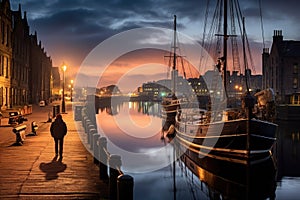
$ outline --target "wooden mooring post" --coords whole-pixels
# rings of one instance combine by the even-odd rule
[[[109,156],[106,151],[107,147],[107,139],[104,137],[100,137],[98,140],[98,145],[99,145],[98,149],[99,153],[99,176],[101,180],[108,180],[108,174],[107,161]]]
[[[119,175],[117,179],[117,199],[120,200],[124,200],[133,199],[133,193],[134,181],[132,176],[128,175],[127,175],[121,174],[123,175]]]

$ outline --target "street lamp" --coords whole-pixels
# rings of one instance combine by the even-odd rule
[[[71,80],[71,95],[70,93],[71,97],[70,101],[71,100],[72,103],[73,99],[73,82],[75,81]]]
[[[64,64],[62,68],[63,72],[63,83],[62,98],[62,113],[65,113],[65,96],[64,92],[65,88],[65,72],[67,68],[66,64],[65,66]]]

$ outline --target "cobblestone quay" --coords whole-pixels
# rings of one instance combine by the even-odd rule
[[[64,141],[64,152],[62,160],[53,160],[55,155],[54,148],[54,142],[50,134],[49,129],[51,123],[47,123],[47,115],[41,117],[40,110],[45,109],[51,110],[52,104],[44,108],[33,107],[33,113],[27,116],[28,120],[27,135],[30,131],[30,124],[34,119],[38,124],[37,136],[27,136],[22,146],[18,146],[14,145],[12,127],[0,127],[1,135],[8,132],[12,135],[12,140],[0,141],[0,199],[92,199],[108,199],[109,195],[109,191],[108,184],[99,180],[99,168],[93,162],[93,157],[86,149],[82,143],[75,127],[75,123],[82,123],[74,121],[71,104],[67,104],[66,109],[67,114],[63,114],[63,118],[68,127],[68,132]]]

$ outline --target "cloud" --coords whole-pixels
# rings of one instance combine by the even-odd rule
[[[85,0],[55,0],[51,1],[43,0],[22,0],[22,1],[11,1],[11,9],[17,10],[19,2],[21,3],[23,11],[27,11],[27,16],[31,32],[37,31],[39,39],[47,52],[52,58],[54,66],[58,66],[65,62],[77,69],[91,50],[104,40],[114,35],[130,29],[141,27],[150,27],[173,28],[173,14],[177,15],[178,31],[191,35],[193,38],[201,41],[206,6],[208,5],[206,0],[188,0],[184,1],[178,0],[171,1],[167,0]],[[298,9],[298,1],[294,0],[277,1],[269,0],[261,0],[263,12],[264,32],[264,36],[268,46],[271,42],[274,29],[283,29],[284,38],[291,39],[300,40],[299,32],[300,28],[298,20],[300,16]],[[241,9],[245,16],[248,35],[251,41],[262,43],[262,34],[260,22],[259,1],[253,1],[241,0],[240,5]],[[210,3],[209,6],[213,7],[216,3]],[[261,50],[260,51],[256,54],[260,54]]]

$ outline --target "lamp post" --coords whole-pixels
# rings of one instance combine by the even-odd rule
[[[71,80],[71,92],[70,94],[71,98],[70,96],[71,100],[70,98],[71,102],[73,102],[73,82],[75,81]]]
[[[65,88],[65,73],[67,66],[65,65],[64,64],[62,68],[63,72],[63,83],[62,98],[62,113],[65,113],[65,96],[64,92]]]

